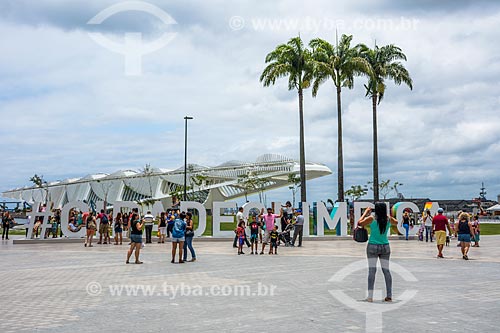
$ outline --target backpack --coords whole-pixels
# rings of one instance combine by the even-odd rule
[[[173,230],[172,234],[179,235],[182,235],[184,232],[185,228],[184,221],[180,219],[176,219],[174,222]],[[179,236],[181,237],[183,236]]]
[[[102,224],[103,223],[107,223],[109,222],[108,218],[106,214],[103,214],[103,215],[100,220]]]

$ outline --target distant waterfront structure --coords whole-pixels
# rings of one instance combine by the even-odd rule
[[[81,178],[73,178],[60,181],[49,182],[42,188],[34,186],[14,189],[2,193],[3,197],[24,201],[29,203],[50,201],[54,203],[54,208],[60,208],[70,201],[85,201],[89,203],[101,201],[111,202],[116,201],[138,201],[150,199],[160,200],[165,207],[171,207],[174,198],[184,191],[184,166],[174,170],[155,168],[141,172],[130,170],[122,170],[109,174],[101,173],[88,175]],[[299,174],[299,162],[278,154],[266,154],[257,158],[255,162],[229,161],[215,167],[210,167],[193,164],[188,165],[188,181],[187,200],[203,203],[208,209],[214,201],[226,201],[257,193],[263,190],[270,190],[290,185],[288,179],[290,174]],[[306,162],[306,176],[308,180],[328,175],[333,173],[328,167],[322,164]],[[250,178],[254,180],[253,185],[249,186],[244,183]]]

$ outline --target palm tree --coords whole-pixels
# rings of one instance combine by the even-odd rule
[[[338,40],[335,46],[324,40],[319,38],[311,40],[310,45],[313,51],[314,66],[314,80],[312,93],[315,98],[320,85],[331,78],[336,88],[337,98],[337,123],[338,145],[337,149],[338,165],[338,202],[344,202],[344,183],[343,160],[342,118],[342,114],[341,97],[342,87],[353,88],[354,77],[369,73],[370,67],[366,60],[358,55],[357,48],[351,48],[352,35],[347,35],[343,34],[339,44]]]
[[[399,47],[392,44],[380,47],[376,45],[374,49],[370,49],[366,45],[358,45],[361,56],[366,59],[370,65],[371,73],[368,82],[365,86],[366,90],[366,95],[372,99],[373,125],[373,184],[374,200],[379,201],[379,186],[378,173],[379,169],[378,162],[378,144],[377,121],[377,106],[384,97],[386,86],[385,79],[393,80],[395,84],[400,85],[404,83],[412,90],[413,83],[408,71],[399,60],[407,60],[406,56]]]
[[[292,90],[296,89],[298,93],[299,103],[299,145],[300,163],[301,201],[306,202],[306,184],[305,161],[304,127],[303,106],[303,90],[309,88],[311,82],[313,70],[313,64],[310,51],[303,43],[300,36],[291,38],[286,44],[279,45],[271,52],[266,57],[265,62],[269,63],[261,74],[260,79],[265,87],[273,85],[278,78],[284,77],[288,77],[288,89]]]

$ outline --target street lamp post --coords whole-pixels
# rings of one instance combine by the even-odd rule
[[[184,146],[185,144],[184,165],[184,182],[183,197],[183,201],[187,201],[187,124],[188,120],[192,120],[194,118],[192,117],[186,116],[184,117],[185,123],[185,139]]]

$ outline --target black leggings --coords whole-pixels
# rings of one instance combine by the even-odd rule
[[[8,223],[2,223],[2,229],[3,227],[2,234],[2,239],[6,238],[7,240],[9,235],[8,235],[10,227],[10,224]]]

